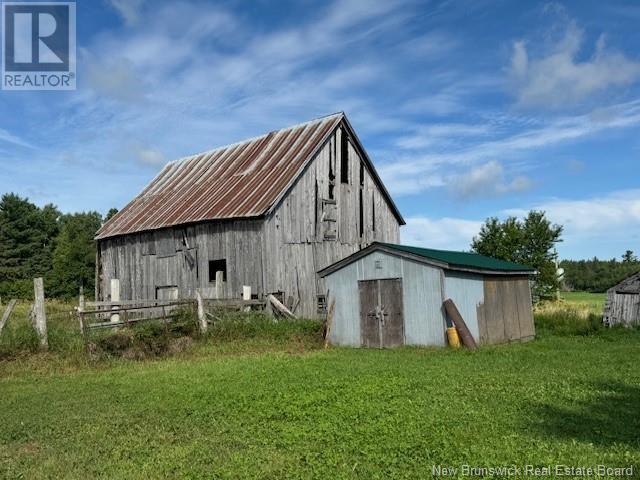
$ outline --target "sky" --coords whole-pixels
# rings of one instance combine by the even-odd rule
[[[139,0],[77,0],[77,91],[31,92],[0,91],[0,193],[15,192],[40,205],[52,203],[67,212],[123,208],[168,161],[339,111],[345,111],[408,224],[401,229],[402,243],[438,248],[466,250],[486,217],[524,216],[531,209],[544,210],[551,221],[564,226],[563,242],[557,247],[561,258],[619,258],[626,249],[640,250],[640,2],[605,1],[525,2],[490,0],[423,1],[395,0],[255,1]]]

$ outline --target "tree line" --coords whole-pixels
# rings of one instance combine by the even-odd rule
[[[640,262],[636,255],[631,250],[627,250],[619,259],[601,260],[596,257],[590,260],[563,260],[560,265],[565,270],[564,281],[564,287],[569,290],[574,290],[594,292],[603,292],[628,277],[640,271]]]
[[[95,286],[96,248],[95,235],[101,225],[118,211],[112,208],[104,218],[96,211],[68,214],[63,214],[52,204],[39,207],[18,195],[11,193],[0,198],[0,296],[6,298],[31,298],[33,294],[32,278],[43,276],[48,297],[70,298],[77,295],[79,287],[83,286],[87,294],[91,296]],[[502,221],[494,217],[486,220],[471,245],[473,252],[526,265],[533,268],[538,272],[534,286],[534,295],[542,298],[552,296],[558,287],[596,292],[604,291],[628,276],[640,270],[640,262],[631,250],[624,253],[621,261],[614,259],[606,261],[597,259],[577,261],[566,260],[560,263],[565,272],[564,280],[557,277],[555,246],[562,241],[562,226],[552,224],[541,211],[531,211],[523,220],[512,216]]]
[[[96,249],[94,238],[97,231],[105,220],[118,211],[113,208],[104,219],[100,213],[94,211],[69,214],[63,214],[52,204],[39,207],[17,194],[4,194],[0,200],[0,296],[6,298],[33,298],[33,277],[43,277],[45,282],[45,290],[48,297],[70,298],[78,295],[79,286],[83,286],[89,295],[93,292],[95,283],[95,271]]]

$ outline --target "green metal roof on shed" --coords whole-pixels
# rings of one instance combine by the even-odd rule
[[[367,247],[318,272],[323,277],[376,250],[386,251],[388,253],[394,253],[417,260],[424,259],[426,263],[432,263],[445,269],[470,271],[479,273],[500,274],[515,274],[526,275],[535,273],[535,269],[524,265],[469,252],[440,250],[379,242],[375,242]]]
[[[378,243],[389,248],[410,253],[427,258],[446,263],[452,266],[458,266],[501,271],[529,271],[534,272],[533,268],[520,264],[502,260],[474,253],[456,251],[440,250],[386,243]]]

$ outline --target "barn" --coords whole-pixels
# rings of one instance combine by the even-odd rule
[[[402,345],[440,346],[446,344],[446,331],[448,320],[443,308],[443,301],[449,298],[455,303],[476,342],[481,345],[530,340],[535,336],[529,278],[536,272],[529,267],[472,253],[438,250],[375,242],[369,246],[318,272],[325,280],[333,313],[329,333],[329,341],[336,345],[374,347],[390,347]]]
[[[326,307],[326,286],[316,272],[374,242],[397,242],[404,220],[379,177],[369,157],[344,113],[338,113],[169,163],[144,190],[101,228],[97,234],[96,299],[109,301],[111,280],[119,279],[120,300],[176,299],[194,297],[197,288],[208,298],[239,298],[245,285],[259,298],[272,293],[298,315],[311,318],[322,315]]]
[[[622,325],[627,326],[640,326],[640,271],[607,290],[604,312],[604,324],[608,326]]]

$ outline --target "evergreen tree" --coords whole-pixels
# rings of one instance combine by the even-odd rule
[[[556,274],[554,247],[561,240],[562,226],[552,225],[550,221],[546,219],[544,212],[531,211],[523,222],[514,217],[510,217],[502,222],[496,218],[489,218],[482,226],[478,236],[474,237],[471,247],[477,253],[509,261],[520,263],[536,269],[538,273],[536,277],[535,293],[539,296],[544,297],[550,296],[558,287],[558,282]]]
[[[120,211],[116,208],[111,208],[107,213],[104,219],[104,223],[106,223],[108,221]]]
[[[95,282],[95,262],[96,248],[94,238],[95,234],[102,224],[101,214],[95,212],[65,215],[61,220],[61,228],[53,258],[53,270],[50,277],[50,291],[53,296],[60,297],[72,297],[77,295],[79,286],[84,286],[87,292],[92,292]]]
[[[5,194],[0,201],[0,294],[23,297],[31,295],[31,279],[37,276],[44,276],[52,269],[52,257],[55,244],[55,239],[58,233],[58,219],[61,213],[52,205],[47,205],[41,209],[24,198],[14,194]]]

